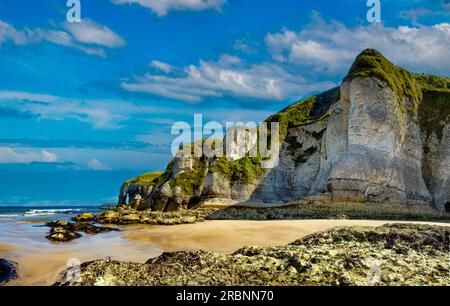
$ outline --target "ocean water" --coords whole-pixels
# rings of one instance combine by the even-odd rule
[[[102,206],[4,206],[0,205],[0,219],[7,220],[20,220],[29,219],[50,218],[48,217],[57,218],[69,218],[74,215],[87,212],[97,213],[102,211]]]

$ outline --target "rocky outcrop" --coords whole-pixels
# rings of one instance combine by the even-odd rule
[[[167,211],[195,207],[206,204],[225,205],[248,202],[266,205],[307,201],[334,203],[344,202],[361,203],[388,203],[432,206],[440,210],[450,210],[450,124],[450,78],[411,73],[391,63],[376,50],[365,50],[359,55],[341,86],[297,103],[267,119],[266,123],[279,122],[281,142],[276,166],[270,169],[263,169],[261,157],[217,158],[182,156],[175,158],[164,173],[145,184],[126,183],[122,188],[119,204],[125,204],[126,194],[130,199],[131,206],[138,208]],[[141,198],[135,201],[136,194]]]
[[[5,259],[0,258],[0,286],[5,284],[10,281],[17,278],[18,277],[17,270],[17,263],[12,262]]]
[[[85,222],[76,222],[74,223],[66,221],[58,220],[60,221],[52,221],[46,224],[47,227],[50,227],[50,231],[45,238],[53,242],[67,242],[82,237],[81,232],[92,235],[105,232],[118,231],[118,229],[110,227],[101,227]],[[77,220],[86,220],[89,215],[89,221],[93,221],[94,215],[90,214],[82,214],[74,218]]]
[[[355,286],[392,285],[435,286],[450,285],[448,274],[450,268],[448,260],[450,229],[446,227],[408,224],[395,224],[378,227],[354,227],[336,228],[302,238],[289,245],[269,248],[245,247],[230,255],[201,251],[166,253],[145,263],[130,263],[102,260],[85,263],[81,267],[81,282],[65,282],[66,277],[61,277],[62,282],[55,284],[66,286],[156,286],[160,285],[179,286],[315,286]]]

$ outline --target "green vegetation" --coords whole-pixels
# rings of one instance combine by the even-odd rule
[[[417,114],[417,109],[422,97],[421,89],[415,80],[414,75],[405,69],[395,65],[388,60],[379,52],[373,49],[366,49],[357,57],[344,81],[348,81],[360,77],[373,77],[386,82],[394,92],[402,110],[407,111],[413,114]],[[409,106],[403,104],[403,97],[409,97],[414,104]]]
[[[419,114],[420,123],[422,128],[425,133],[427,138],[434,132],[439,141],[442,139],[443,131],[446,122],[448,123],[449,118],[450,114],[450,90],[425,90],[423,96],[423,100],[420,105]]]
[[[257,179],[264,175],[265,170],[261,168],[261,157],[249,157],[247,156],[235,161],[231,161],[224,157],[222,158],[218,158],[214,164],[209,168],[213,173],[218,172],[223,174],[228,177],[231,181],[246,184],[251,184]]]
[[[126,181],[125,183],[129,184],[131,183],[135,183],[139,185],[143,185],[145,186],[152,185],[156,185],[160,181],[163,176],[164,173],[160,171],[156,172],[150,172],[142,174],[133,179]]]
[[[433,75],[418,74],[414,75],[422,90],[423,96],[419,109],[419,118],[421,126],[426,135],[427,138],[434,132],[440,141],[442,137],[442,133],[446,122],[448,122],[450,114],[450,78],[442,77]]]
[[[296,166],[296,167],[307,162],[310,157],[317,152],[318,152],[318,148],[315,146],[310,147],[304,150],[303,149],[303,144],[297,141],[297,137],[293,136],[288,136],[285,140],[288,145],[288,149],[290,153],[291,156],[293,156],[294,162]]]
[[[368,204],[346,203],[313,203],[311,204],[299,204],[279,207],[257,208],[235,206],[218,210],[208,216],[207,220],[291,220],[314,219],[338,219],[361,220],[381,220],[436,221],[450,221],[450,213],[440,212],[430,207],[410,206],[390,203],[384,204]]]
[[[423,74],[415,74],[414,76],[416,81],[420,84],[422,90],[450,90],[450,78],[433,75]]]
[[[386,82],[393,90],[400,104],[400,108],[419,119],[422,128],[428,138],[434,132],[440,140],[442,137],[442,131],[450,113],[450,78],[424,74],[415,74],[393,64],[389,61],[378,51],[371,49],[366,49],[357,58],[345,80],[347,81],[359,77],[374,77]],[[409,97],[414,104],[408,105],[403,104],[403,97]]]
[[[181,187],[184,194],[189,195],[195,195],[200,188],[203,184],[205,180],[207,174],[208,164],[207,158],[204,157],[200,158],[193,158],[193,162],[194,162],[192,171],[186,171],[181,173],[174,179],[169,180],[169,183],[172,188],[177,187]]]
[[[276,122],[280,122],[280,142],[286,139],[289,129],[310,124],[328,118],[329,114],[327,113],[330,106],[339,99],[340,93],[339,88],[333,88],[333,89],[318,95],[310,97],[292,105],[277,113],[269,117],[266,121],[267,123]]]
[[[443,128],[450,115],[450,78],[421,74],[415,74],[393,64],[378,51],[371,49],[366,49],[358,56],[344,81],[348,81],[358,77],[375,77],[387,83],[394,91],[401,109],[419,120],[422,129],[427,137],[434,133],[441,140]],[[308,125],[328,118],[330,106],[340,99],[340,88],[337,87],[323,93],[307,98],[284,109],[268,118],[267,123],[278,122],[280,126],[280,143],[286,142],[297,166],[307,161],[308,158],[320,149],[316,146],[303,149],[303,144],[299,143],[296,137],[288,136],[289,129]],[[126,182],[147,185],[160,186],[169,180],[172,187],[181,186],[185,194],[194,195],[204,182],[208,169],[208,160],[204,157],[194,157],[194,164],[193,171],[182,173],[175,179],[171,179],[173,170],[174,160],[170,162],[164,174],[160,172],[146,173]],[[236,161],[231,161],[226,158],[218,158],[211,166],[209,170],[213,172],[221,172],[233,182],[238,182],[249,185],[266,173],[261,167],[262,157],[257,157],[245,157]],[[320,142],[326,129],[309,134]],[[194,152],[194,146],[203,144],[204,140],[191,144],[191,151]],[[410,97],[411,104],[405,104],[404,97]],[[268,130],[269,142],[271,130],[269,125]]]
[[[366,49],[357,58],[344,80],[348,81],[358,77],[375,77],[387,83],[393,90],[400,104],[401,109],[406,111],[415,117],[419,114],[422,118],[421,121],[428,133],[434,131],[441,135],[442,129],[439,123],[445,120],[448,115],[449,109],[450,78],[423,74],[414,74],[401,67],[395,65],[388,60],[378,51],[371,49]],[[403,97],[409,97],[414,105],[403,105]],[[429,119],[430,114],[432,118]]]
[[[167,212],[146,210],[142,211],[134,210],[130,208],[122,208],[115,211],[110,211],[95,215],[94,221],[101,224],[115,224],[119,225],[134,224],[163,225],[167,225],[190,224],[204,221],[207,216],[216,210],[211,208],[201,208],[186,210]]]

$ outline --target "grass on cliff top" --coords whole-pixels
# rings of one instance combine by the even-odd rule
[[[348,74],[344,80],[351,80],[358,77],[374,77],[386,82],[393,90],[400,104],[400,108],[419,118],[420,125],[428,138],[434,131],[439,140],[442,138],[442,131],[445,124],[448,120],[450,112],[450,78],[433,75],[411,73],[405,69],[395,65],[388,60],[378,51],[371,49],[367,49],[360,54],[355,61]],[[403,97],[409,97],[413,103],[412,105],[402,105]]]
[[[399,102],[402,103],[404,97],[408,97],[412,100],[413,104],[412,106],[400,105],[402,109],[414,114],[417,114],[417,109],[422,97],[421,89],[419,85],[416,81],[414,75],[405,69],[395,65],[385,58],[379,51],[372,49],[367,49],[357,56],[357,57],[344,81],[349,81],[359,77],[363,78],[368,77],[373,77],[386,82],[391,88],[395,94]]]
[[[155,172],[150,172],[142,174],[138,176],[133,179],[126,181],[125,183],[129,184],[131,183],[135,183],[139,185],[151,185],[157,183],[157,182],[164,173],[165,172],[159,171]]]
[[[386,82],[392,89],[397,97],[399,102],[403,101],[403,97],[409,97],[414,104],[409,106],[401,105],[402,108],[416,115],[419,105],[422,101],[423,93],[429,91],[447,92],[450,91],[450,78],[433,75],[411,73],[407,70],[392,63],[382,55],[379,51],[372,49],[367,49],[357,56],[357,57],[344,81],[348,81],[360,77],[374,77]]]
[[[339,99],[340,93],[339,86],[323,93],[307,98],[288,107],[266,119],[266,122],[270,123],[275,122],[279,122],[280,126],[280,141],[283,141],[286,137],[289,129],[292,128],[308,125],[315,122],[326,119],[328,116],[327,112],[330,106]]]

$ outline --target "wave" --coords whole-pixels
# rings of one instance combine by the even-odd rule
[[[33,209],[29,210],[24,213],[25,216],[42,216],[58,214],[72,214],[77,213],[82,211],[81,207],[76,209],[72,208],[68,208],[66,209]]]
[[[15,218],[20,217],[23,215],[15,214],[0,214],[0,218]]]

